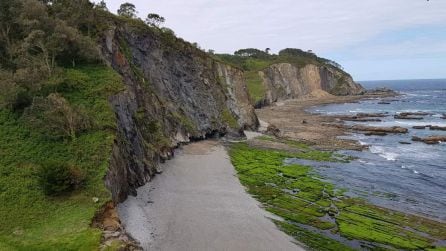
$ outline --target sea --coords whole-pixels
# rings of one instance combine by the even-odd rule
[[[330,115],[350,115],[358,113],[387,113],[388,117],[382,118],[382,122],[347,122],[353,124],[357,123],[373,126],[398,126],[408,128],[410,133],[384,136],[369,136],[353,133],[343,137],[358,140],[361,144],[369,146],[367,151],[342,151],[340,152],[357,158],[348,164],[340,163],[330,163],[299,160],[292,160],[291,162],[311,165],[315,167],[318,173],[341,188],[346,190],[347,195],[363,198],[377,205],[434,219],[439,221],[446,222],[446,141],[436,145],[429,145],[411,140],[413,136],[424,137],[434,135],[446,135],[446,131],[433,131],[428,129],[413,129],[413,126],[433,125],[446,127],[446,119],[442,119],[446,113],[446,79],[434,80],[365,81],[360,83],[369,90],[380,87],[387,87],[399,92],[401,96],[388,98],[363,100],[357,103],[334,104],[309,108],[309,112]],[[426,112],[430,115],[423,116],[423,120],[405,120],[395,119],[394,115],[402,112]],[[391,104],[378,104],[383,102]]]

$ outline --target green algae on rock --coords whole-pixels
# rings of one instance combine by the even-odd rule
[[[330,152],[317,151],[301,143],[267,137],[261,137],[256,140],[279,142],[297,148],[293,151],[289,151],[256,147],[245,143],[239,143],[231,145],[230,150],[231,160],[237,171],[240,180],[250,193],[265,206],[265,209],[283,218],[285,222],[275,221],[281,229],[309,247],[318,250],[343,250],[358,249],[387,250],[403,249],[408,250],[425,250],[444,247],[435,247],[438,241],[446,239],[446,228],[444,224],[420,217],[403,213],[373,205],[361,199],[345,197],[343,192],[314,172],[312,167],[294,164],[288,166],[284,161],[288,158],[297,158],[321,161],[348,161],[348,157],[343,156]]]

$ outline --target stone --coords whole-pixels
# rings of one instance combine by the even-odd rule
[[[400,144],[409,145],[413,143],[402,141],[399,142]]]
[[[359,131],[369,132],[386,133],[407,133],[409,129],[401,127],[397,126],[391,127],[379,127],[367,126],[359,125],[355,125],[351,127],[352,130]]]
[[[271,124],[269,124],[267,128],[266,134],[271,135],[276,137],[280,137],[280,129],[278,129],[275,125]]]
[[[430,131],[431,130],[435,130],[446,131],[446,127],[436,126],[429,126]]]
[[[397,119],[412,120],[423,120],[423,117],[414,116],[408,115],[404,115],[398,114],[400,115],[394,115],[394,118]]]
[[[430,136],[425,138],[421,138],[416,136],[413,136],[412,139],[412,141],[423,142],[427,144],[438,144],[442,142],[446,142],[446,136]]]
[[[385,132],[373,131],[371,132],[364,133],[364,135],[369,136],[385,136],[389,134]]]

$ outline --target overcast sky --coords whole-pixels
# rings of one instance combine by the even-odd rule
[[[166,18],[165,26],[173,29],[177,35],[191,42],[196,42],[203,48],[222,52],[231,53],[238,49],[252,47],[262,49],[269,47],[274,53],[283,48],[300,48],[306,50],[311,49],[319,55],[337,61],[358,80],[433,78],[446,78],[446,0],[275,0],[128,0],[136,5],[139,17],[145,17],[149,13],[158,13]],[[115,12],[123,1],[117,0],[106,0],[109,10]]]

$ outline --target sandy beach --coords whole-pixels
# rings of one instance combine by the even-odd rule
[[[164,172],[156,176],[150,183],[138,189],[138,197],[130,197],[118,207],[120,217],[127,231],[140,242],[142,247],[147,250],[305,250],[293,242],[292,238],[280,231],[270,219],[275,217],[260,207],[259,203],[248,194],[240,183],[225,148],[217,141],[202,141],[185,146],[179,151],[174,159],[163,165]]]

